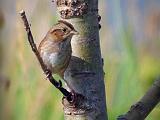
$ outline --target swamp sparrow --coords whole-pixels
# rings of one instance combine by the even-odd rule
[[[45,37],[41,42],[38,48],[39,53],[48,69],[52,71],[53,74],[58,74],[63,80],[64,78],[64,73],[69,64],[71,56],[72,51],[71,48],[71,40],[73,35],[78,34],[78,33],[71,24],[65,21],[59,20],[57,24],[56,24],[50,29]]]

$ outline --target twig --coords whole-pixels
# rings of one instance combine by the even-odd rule
[[[29,23],[28,22],[27,18],[25,14],[25,12],[23,9],[21,12],[20,10],[20,15],[24,23],[25,29],[27,33],[28,39],[29,42],[32,49],[32,50],[36,56],[38,60],[43,71],[50,82],[58,89],[59,89],[64,96],[65,97],[66,97],[68,101],[72,101],[73,100],[73,96],[75,96],[70,92],[66,90],[66,89],[62,87],[62,82],[60,81],[58,82],[53,78],[52,73],[49,69],[48,70],[42,59],[38,51],[35,42],[34,44],[34,40],[31,32]]]
[[[160,101],[160,78],[158,79],[157,79],[151,87],[141,99],[140,101],[135,104],[131,106],[130,110],[124,115],[119,116],[117,119],[118,120],[144,120],[154,108]]]

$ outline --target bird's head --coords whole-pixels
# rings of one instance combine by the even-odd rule
[[[65,21],[59,20],[58,23],[53,26],[49,32],[50,32],[50,34],[55,41],[58,41],[71,40],[71,39],[73,35],[77,35],[79,33],[74,29],[73,25]]]

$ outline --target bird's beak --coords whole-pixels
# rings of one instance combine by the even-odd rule
[[[70,33],[74,35],[78,35],[79,34],[76,30],[72,30]]]

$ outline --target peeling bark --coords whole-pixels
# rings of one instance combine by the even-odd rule
[[[77,93],[78,93],[75,97],[75,98],[74,102],[68,102],[65,98],[63,99],[64,111],[65,119],[68,120],[107,120],[107,115],[105,95],[104,77],[103,66],[100,49],[99,36],[99,28],[98,5],[98,0],[58,0],[56,1],[58,10],[62,19],[72,24],[79,33],[79,35],[75,35],[72,40],[72,56],[70,64],[68,68],[65,73],[65,79],[66,81],[73,90]]]

